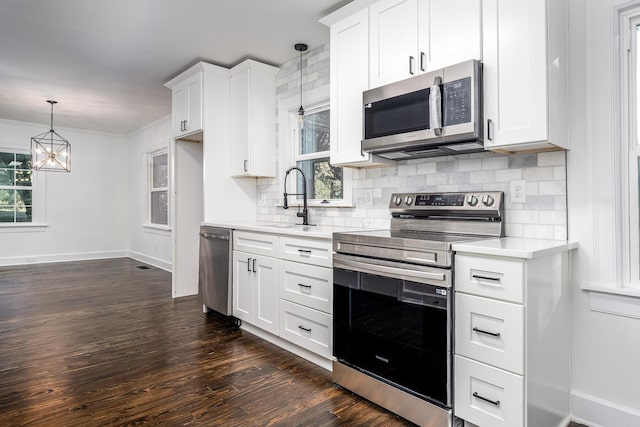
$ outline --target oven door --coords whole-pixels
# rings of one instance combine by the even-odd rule
[[[450,407],[451,373],[451,301],[450,270],[408,265],[408,264],[335,254],[334,259],[334,355],[340,362],[419,397],[443,407]]]

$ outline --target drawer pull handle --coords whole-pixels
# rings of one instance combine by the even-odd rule
[[[298,252],[302,254],[309,254],[309,256],[312,252],[311,250],[299,249],[298,248]]]
[[[500,337],[501,334],[500,333],[496,333],[483,330],[476,327],[475,326],[472,330],[476,332],[488,335],[495,337]]]
[[[299,325],[298,328],[304,331],[309,333],[311,332],[311,328],[306,328],[301,325]]]
[[[251,259],[253,258],[248,258],[247,261],[247,271],[250,272],[251,272]]]
[[[483,280],[487,280],[497,282],[501,281],[500,280],[500,278],[491,277],[479,275],[472,275],[473,280],[474,279]]]
[[[253,259],[252,262],[252,270],[255,274],[256,270],[256,259]]]
[[[298,286],[301,287],[311,289],[312,286],[311,285],[301,284],[303,283],[298,283]]]
[[[498,400],[494,401],[490,399],[484,397],[480,395],[476,392],[474,392],[473,394],[473,398],[474,397],[481,400],[496,406],[497,407],[501,406],[500,405],[500,401]]]

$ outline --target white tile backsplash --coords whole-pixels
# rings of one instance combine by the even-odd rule
[[[374,228],[388,228],[390,219],[388,205],[392,192],[497,191],[503,191],[505,195],[505,228],[507,236],[566,240],[567,234],[566,217],[566,157],[564,152],[552,152],[509,155],[483,152],[427,159],[419,159],[397,162],[394,166],[382,168],[354,169],[353,174],[353,195],[354,207],[340,208],[310,208],[310,220],[314,224]],[[283,197],[280,178],[257,178],[258,221],[298,222],[295,206],[287,211],[277,206]],[[303,92],[329,84],[329,44],[311,50],[303,56]],[[277,81],[277,99],[282,100],[299,95],[299,56],[281,66]],[[510,201],[510,181],[522,179],[526,181],[526,203],[513,205]]]

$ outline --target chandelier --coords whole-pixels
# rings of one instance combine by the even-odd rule
[[[58,102],[53,100],[46,100],[51,106],[51,123],[50,130],[31,138],[32,169],[37,170],[70,172],[70,152],[71,148],[69,142],[53,130],[53,106]]]

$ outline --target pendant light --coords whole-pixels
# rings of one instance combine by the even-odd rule
[[[53,100],[46,100],[47,103],[51,104],[51,125],[49,131],[31,138],[32,169],[37,170],[70,172],[70,143],[53,130],[53,106],[58,102]]]
[[[298,119],[301,126],[303,125],[304,121],[305,111],[302,104],[303,86],[303,82],[302,78],[303,74],[302,59],[303,52],[307,51],[309,45],[301,43],[298,43],[294,45],[295,50],[300,52],[300,107],[298,111]]]

